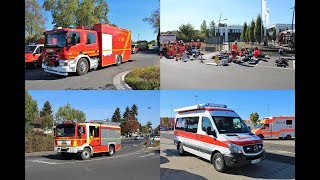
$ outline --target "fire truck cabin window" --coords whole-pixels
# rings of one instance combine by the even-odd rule
[[[286,120],[286,125],[292,125],[292,120]]]
[[[87,39],[87,44],[92,44],[96,43],[96,37],[94,33],[92,33],[88,32]]]
[[[72,45],[76,45],[76,44],[80,43],[80,33],[78,32],[70,32],[71,42]]]
[[[89,128],[90,136],[99,137],[99,127],[96,128],[95,126],[90,126]]]

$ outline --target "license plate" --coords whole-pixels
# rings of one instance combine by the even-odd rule
[[[251,164],[255,164],[261,161],[260,157],[259,159],[252,160],[251,163]]]

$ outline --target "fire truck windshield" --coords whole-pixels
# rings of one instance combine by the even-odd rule
[[[248,133],[250,132],[248,128],[241,118],[237,117],[228,117],[216,116],[212,116],[212,117],[217,128],[220,134],[235,133]]]
[[[37,46],[35,45],[27,45],[29,46],[25,46],[25,52],[28,52],[33,53]]]
[[[66,46],[66,39],[67,37],[66,32],[60,32],[56,33],[49,33],[45,35],[45,45],[43,46],[48,47],[59,47],[61,48]]]
[[[74,136],[75,134],[75,125],[73,124],[60,124],[62,125],[58,125],[56,128],[56,136],[59,137],[67,137]]]

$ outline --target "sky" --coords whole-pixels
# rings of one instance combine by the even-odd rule
[[[171,104],[172,106],[172,115],[174,118],[175,114],[174,109],[179,108],[196,105],[196,98],[197,100],[197,104],[206,103],[226,104],[228,108],[233,109],[241,118],[245,120],[249,119],[251,113],[256,112],[259,114],[260,119],[264,117],[275,116],[295,116],[295,90],[178,90],[180,91],[172,90],[161,90],[160,97],[160,117],[171,117]],[[269,107],[269,116],[268,113],[268,105]],[[194,96],[198,96],[197,98]]]
[[[135,103],[138,107],[138,120],[141,125],[146,125],[147,121],[151,121],[152,127],[156,128],[159,124],[159,107],[160,103],[159,96],[159,91],[153,90],[155,91],[134,91],[92,90],[29,90],[28,92],[30,93],[33,99],[37,101],[39,111],[41,110],[44,104],[48,99],[55,113],[57,110],[60,106],[65,106],[68,102],[74,108],[83,111],[86,115],[86,120],[102,120],[107,118],[111,119],[112,116],[116,108],[119,107],[122,115],[127,105],[130,107]]]
[[[255,20],[258,14],[262,15],[261,14],[261,0],[192,0],[186,0],[182,1],[172,0],[161,0],[160,5],[160,12],[161,16],[160,21],[161,32],[164,32],[172,30],[178,30],[178,27],[182,24],[187,24],[188,22],[193,25],[195,29],[200,29],[200,25],[205,19],[207,23],[214,21],[217,25],[219,20],[221,12],[222,14],[221,19],[228,19],[220,23],[226,23],[229,25],[242,25],[246,22],[249,23],[254,18]],[[269,21],[270,25],[277,23],[291,24],[292,22],[293,9],[289,9],[294,7],[294,0],[267,0],[266,3],[270,11]]]
[[[139,33],[139,40],[145,40],[149,41],[152,40],[156,40],[157,34],[154,34],[152,26],[148,22],[144,22],[142,19],[146,17],[150,17],[153,11],[159,9],[159,0],[106,0],[109,7],[108,19],[111,23],[115,24],[119,27],[131,30],[132,34],[132,40],[137,42]],[[44,16],[47,20],[44,27],[48,30],[53,28],[52,21],[52,17],[50,11],[44,11]],[[43,5],[44,0],[37,0],[40,5]]]

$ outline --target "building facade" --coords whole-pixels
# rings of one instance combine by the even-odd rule
[[[215,33],[216,31],[216,35],[219,35],[223,37],[224,42],[230,42],[239,41],[240,39],[241,34],[243,26],[237,25],[233,25],[231,26],[221,27],[217,27]]]
[[[282,32],[286,30],[286,29],[291,30],[292,30],[292,24],[273,24],[266,27],[266,32],[267,36],[272,36],[273,30],[274,29],[276,29],[276,34],[279,34],[277,33]],[[295,24],[293,24],[293,29],[295,29]]]

